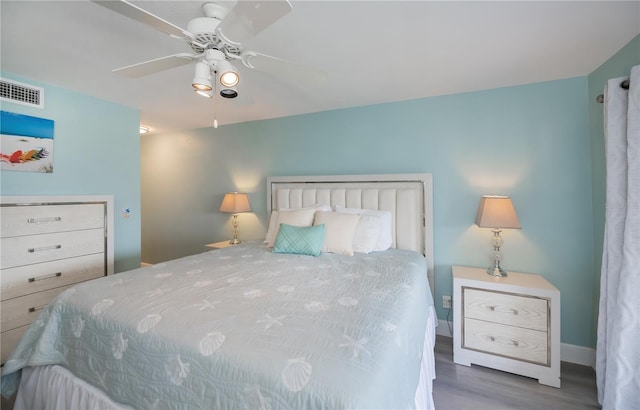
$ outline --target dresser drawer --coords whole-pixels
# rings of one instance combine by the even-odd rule
[[[38,263],[96,253],[103,253],[105,248],[105,233],[103,228],[88,230],[28,236],[23,236],[0,239],[1,249],[0,268],[4,269]]]
[[[1,330],[10,330],[30,323],[37,318],[43,308],[45,308],[54,297],[71,286],[65,286],[20,297],[7,300],[0,302],[1,319],[0,326]]]
[[[546,332],[539,331],[517,327],[509,326],[467,318],[464,322],[463,348],[473,349],[489,353],[540,364],[549,365],[550,359],[548,353],[548,336]]]
[[[104,276],[106,272],[104,252],[73,258],[35,264],[7,269],[3,269],[1,273],[2,277],[1,300],[9,299],[29,294],[75,283]]]
[[[463,314],[465,318],[471,318],[546,332],[548,329],[548,299],[516,295],[493,291],[482,290],[470,288],[463,288],[463,293],[464,309]]]
[[[16,347],[22,336],[27,330],[30,326],[26,325],[21,327],[0,333],[0,347],[1,351],[0,356],[0,362],[5,364],[5,362]]]
[[[95,203],[97,204],[74,204],[52,205],[14,206],[4,206],[0,208],[2,238],[6,237],[37,234],[100,228],[105,226],[105,204]]]

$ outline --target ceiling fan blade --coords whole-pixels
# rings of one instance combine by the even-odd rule
[[[131,3],[125,0],[91,0],[95,3],[132,19],[152,27],[171,36],[178,38],[194,38],[193,34]]]
[[[312,67],[292,62],[275,57],[250,51],[247,51],[242,54],[242,62],[246,67],[276,75],[288,81],[292,80],[307,83],[312,83],[323,82],[327,80],[327,74],[325,71]]]
[[[218,27],[218,32],[229,42],[237,45],[257,34],[291,11],[292,7],[288,0],[268,0],[264,1],[238,1],[236,5],[224,18]]]
[[[168,56],[120,68],[113,70],[113,72],[122,75],[132,78],[137,78],[165,70],[185,65],[202,56],[200,55],[185,53],[176,54]]]

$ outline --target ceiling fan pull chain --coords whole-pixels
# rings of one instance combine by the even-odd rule
[[[214,118],[213,125],[214,129],[217,129],[218,127],[217,116],[217,111],[216,92],[216,88],[217,84],[215,83],[218,81],[214,81],[214,86],[213,99],[212,97],[214,108]],[[214,70],[214,76],[218,75],[217,74]]]

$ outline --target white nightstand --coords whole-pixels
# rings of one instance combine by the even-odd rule
[[[540,275],[510,272],[507,277],[494,277],[487,274],[486,269],[458,266],[453,266],[454,350],[454,363],[469,366],[475,364],[538,379],[539,383],[560,388],[560,292]]]
[[[221,249],[232,246],[235,246],[231,244],[229,240],[224,240],[226,241],[222,241],[208,244],[204,245],[208,248],[215,249]]]

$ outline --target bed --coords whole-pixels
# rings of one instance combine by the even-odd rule
[[[431,385],[435,374],[433,354],[436,319],[433,301],[432,182],[429,174],[310,177],[272,177],[267,180],[268,212],[293,213],[315,207],[331,207],[315,217],[337,217],[335,210],[380,210],[391,214],[391,249],[368,253],[323,252],[316,257],[279,250],[289,225],[283,223],[275,244],[252,242],[183,258],[91,281],[71,288],[55,299],[32,325],[2,370],[2,394],[7,396],[17,389],[16,408],[261,408],[433,408]],[[364,220],[363,213],[356,213],[357,218],[341,217],[340,221]],[[312,229],[333,226],[331,220]]]

